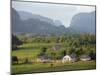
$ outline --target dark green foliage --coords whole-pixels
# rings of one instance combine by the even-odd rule
[[[25,58],[25,63],[24,61],[25,64],[29,63],[29,62],[28,58]]]
[[[74,48],[70,48],[67,50],[67,54],[70,55],[73,53],[75,53],[75,48],[73,47]]]
[[[12,50],[16,50],[18,45],[21,45],[22,43],[22,41],[18,39],[15,35],[12,35]]]
[[[96,60],[96,52],[93,50],[91,50],[89,54],[89,56],[92,58],[90,59]]]
[[[56,60],[56,52],[52,51],[54,52],[51,52],[52,59],[55,60]]]
[[[18,60],[17,56],[12,56],[11,61],[12,59],[12,64],[16,64],[14,63],[18,64]]]
[[[84,54],[84,52],[82,48],[78,48],[75,52],[77,56],[79,56],[83,54]]]
[[[63,56],[67,55],[66,54],[66,50],[63,50],[62,53]]]
[[[41,50],[38,56],[45,56],[47,49],[48,48],[44,47],[42,48],[41,49]]]

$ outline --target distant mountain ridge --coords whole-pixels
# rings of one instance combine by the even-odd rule
[[[12,17],[13,32],[16,33],[14,32],[23,33],[30,33],[45,34],[61,34],[65,32],[66,32],[66,28],[63,26],[58,26],[54,25],[54,24],[53,20],[39,15],[34,15],[33,13],[33,15],[29,13],[25,12],[24,13],[23,15],[21,12],[21,14],[16,11],[16,10],[12,8],[12,14],[13,12]],[[27,18],[27,15],[32,15],[32,17],[28,16]],[[22,16],[24,16],[22,17],[26,19],[22,19],[21,15]],[[27,14],[26,16],[25,18],[25,14]]]
[[[75,15],[72,19],[69,29],[75,30],[81,33],[91,33],[95,34],[95,29],[96,25],[94,24],[96,24],[95,15],[95,11],[94,11],[90,13],[80,13]]]
[[[74,33],[78,32],[83,33],[91,33],[95,34],[95,12],[87,13],[80,13],[75,15],[72,19],[70,26],[67,28],[63,25],[62,24],[59,20],[55,20],[55,21],[47,17],[46,17],[39,15],[33,14],[28,12],[22,11],[16,11],[13,7],[12,10],[12,32],[15,33],[28,33],[43,34],[58,34],[56,35],[67,33]]]
[[[49,23],[53,24],[53,20],[49,18],[39,15],[30,13],[28,12],[22,11],[18,11],[18,13],[22,20],[34,19],[38,19],[42,21],[45,21]]]

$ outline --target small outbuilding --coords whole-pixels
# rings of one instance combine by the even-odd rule
[[[90,61],[91,59],[91,57],[87,55],[82,55],[80,58],[81,61]]]

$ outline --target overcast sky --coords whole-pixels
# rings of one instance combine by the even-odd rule
[[[50,18],[54,20],[60,20],[65,27],[68,27],[70,24],[71,20],[73,16],[79,13],[87,12],[87,13],[91,12],[95,10],[95,7],[91,6],[85,6],[73,5],[69,5],[57,4],[53,4],[41,3],[27,2],[23,2],[13,1],[12,3],[12,7],[17,10],[20,11],[25,11],[29,12],[33,14],[36,14],[44,16]]]

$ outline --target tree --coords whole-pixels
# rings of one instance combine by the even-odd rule
[[[51,52],[52,57],[55,61],[56,59],[56,54],[53,50],[53,52]]]
[[[17,38],[17,36],[13,35],[12,36],[12,50],[14,50],[18,48],[18,46],[22,44],[22,41]]]
[[[75,53],[78,57],[83,54],[84,54],[83,49],[82,48],[78,48],[75,52]]]
[[[95,50],[90,50],[89,56],[90,56],[92,60],[96,60],[96,54]]]
[[[12,64],[16,62],[18,65],[18,60],[17,56],[12,56]]]
[[[66,55],[66,50],[62,50],[61,55],[62,57]]]
[[[68,48],[67,53],[67,54],[72,55],[70,54],[75,53],[75,48],[74,47],[72,48]]]
[[[38,56],[44,56],[46,53],[47,49],[48,48],[45,47],[41,48],[41,50]]]

